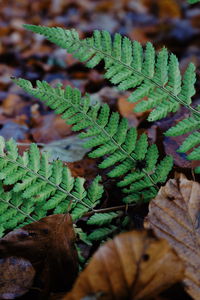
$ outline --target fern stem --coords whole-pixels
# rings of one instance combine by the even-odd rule
[[[37,220],[32,217],[28,214],[27,215],[24,211],[17,207],[13,205],[9,202],[5,201],[4,199],[0,198],[1,202],[3,202],[8,205],[15,210],[16,210],[20,213],[24,215],[32,221],[32,222],[36,222]]]
[[[69,192],[68,192],[58,185],[55,184],[48,179],[41,175],[36,172],[35,172],[31,169],[28,168],[21,164],[17,161],[16,161],[4,156],[5,155],[0,155],[1,158],[5,159],[10,162],[16,165],[18,165],[18,167],[20,167],[35,175],[37,177],[45,181],[50,185],[51,185],[58,190],[73,198],[78,202],[82,204],[88,208],[91,209],[91,207],[72,194]]]
[[[138,204],[134,203],[136,204],[130,204],[117,206],[115,207],[111,207],[100,209],[92,209],[94,210],[83,215],[83,217],[89,217],[96,213],[103,213],[110,212],[114,211],[123,210],[127,211],[128,209],[128,208],[137,206],[138,208]]]
[[[31,142],[29,143],[17,142],[16,144],[20,146],[30,146],[31,144]],[[48,144],[42,143],[35,143],[37,146],[42,147],[46,146]]]
[[[184,106],[188,108],[191,112],[200,117],[200,112],[188,104],[181,100],[178,96],[174,95],[171,91],[168,90],[163,86],[154,81],[154,80],[141,72],[140,72],[133,67],[129,65],[128,65],[120,60],[117,59],[105,52],[93,46],[88,46],[88,50],[91,49],[96,50],[94,51],[101,54],[105,57],[110,59],[114,61],[118,64],[120,64],[124,67],[138,75],[143,77],[155,85],[167,94],[172,98]],[[75,42],[80,44],[80,46],[82,45],[82,41],[79,41],[75,40]],[[86,46],[84,43],[84,47]],[[67,35],[66,37],[68,38]]]

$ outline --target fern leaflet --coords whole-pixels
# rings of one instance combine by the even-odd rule
[[[117,229],[117,227],[113,225],[111,225],[107,227],[102,227],[94,231],[88,235],[88,239],[91,241],[96,241],[106,239],[110,234],[114,233]]]
[[[107,213],[97,213],[92,216],[92,218],[91,216],[87,222],[87,224],[92,225],[97,225],[101,226],[102,225],[106,225],[111,223],[113,219],[117,218],[119,215],[119,213],[117,212],[111,212]]]

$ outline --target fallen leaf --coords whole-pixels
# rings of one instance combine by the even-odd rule
[[[48,143],[66,137],[66,136],[71,134],[71,125],[67,125],[65,121],[60,118],[60,116],[52,114],[47,114],[49,115],[42,116],[38,119],[37,117],[36,123],[36,127],[31,130],[34,140],[38,143]]]
[[[77,137],[77,135],[74,135],[63,139],[52,142],[45,145],[42,151],[47,151],[50,155],[50,161],[54,160],[59,159],[65,162],[73,162],[81,160],[84,156],[90,149],[83,148],[83,144],[85,143],[85,139],[84,141]]]
[[[133,113],[134,106],[135,108],[135,103],[129,103],[125,97],[120,97],[118,100],[118,107],[120,114],[121,115],[126,118],[128,119],[130,125],[136,127],[137,127],[139,123],[138,116],[142,115],[140,114],[138,114],[134,112]]]
[[[187,155],[184,153],[179,153],[177,150],[179,149],[185,138],[184,136],[178,136],[174,137],[164,137],[163,144],[165,149],[165,153],[172,156],[174,160],[174,164],[180,167],[185,168],[191,168],[192,166],[192,165],[191,161],[187,160]]]
[[[168,19],[172,18],[176,18],[180,19],[181,18],[181,14],[180,5],[176,2],[178,1],[172,0],[162,0],[157,2],[159,14],[160,19],[161,18],[168,18]]]
[[[20,96],[17,95],[13,93],[9,93],[7,97],[4,99],[3,104],[1,107],[2,113],[6,115],[7,116],[12,116],[12,117],[20,113],[25,105],[25,103]]]
[[[170,179],[165,186],[161,188],[155,199],[150,202],[148,218],[149,226],[154,229],[157,235],[166,239],[177,252],[184,262],[186,267],[186,272],[184,282],[186,284],[188,293],[195,299],[200,299],[200,184],[196,182],[187,180],[184,175],[179,174],[176,179]]]
[[[153,235],[151,231],[131,231],[117,236],[112,240],[109,241],[98,250],[94,255],[86,269],[80,274],[71,292],[66,295],[62,300],[78,300],[90,295],[95,295],[102,293],[100,299],[108,300],[111,299],[149,299],[171,285],[182,279],[183,273],[183,266],[181,261],[169,245],[167,241],[158,238]]]
[[[98,161],[97,159],[89,158],[86,155],[82,160],[74,162],[69,162],[65,164],[69,168],[71,172],[73,177],[83,177],[88,179],[86,180],[92,180],[97,174],[101,174],[102,177],[102,170],[99,170],[97,164],[98,166]]]
[[[35,269],[36,269],[37,275],[43,283],[43,289],[46,294],[49,291],[66,291],[70,289],[77,275],[78,267],[77,252],[74,244],[75,240],[75,234],[73,228],[71,217],[69,214],[62,214],[58,215],[52,215],[44,218],[37,222],[32,223],[21,228],[8,233],[5,237],[0,240],[0,257],[6,257],[11,256],[22,257],[29,260]]]
[[[4,258],[0,259],[0,299],[14,299],[17,297],[21,296],[27,292],[32,285],[35,274],[35,271],[31,263],[27,260],[22,258],[12,257],[7,257],[9,258]]]
[[[2,127],[0,130],[0,136],[3,136],[6,140],[12,138],[16,140],[23,140],[27,137],[28,127],[25,125],[18,124],[12,121],[6,121],[8,122],[4,122],[4,124],[0,124]]]

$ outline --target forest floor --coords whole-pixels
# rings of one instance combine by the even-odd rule
[[[138,127],[139,134],[145,132],[148,136],[150,143],[157,144],[159,151],[162,155],[172,155],[174,160],[174,167],[169,177],[182,176],[178,179],[184,181],[183,175],[176,175],[180,173],[184,174],[190,183],[199,182],[199,176],[194,174],[193,169],[200,163],[195,161],[188,161],[185,154],[175,152],[183,141],[183,137],[165,137],[162,133],[188,115],[186,109],[182,108],[175,114],[171,114],[163,120],[151,123],[146,121],[149,112],[141,113],[133,113],[134,104],[126,101],[130,92],[121,92],[104,78],[103,64],[93,69],[88,69],[64,50],[59,48],[42,37],[25,30],[22,24],[31,24],[49,26],[57,26],[76,29],[82,38],[90,36],[95,29],[106,30],[113,34],[117,32],[139,42],[144,45],[150,40],[157,50],[165,46],[179,58],[181,72],[184,72],[189,62],[193,62],[196,66],[197,73],[196,94],[193,98],[194,104],[200,104],[200,4],[190,5],[184,0],[123,0],[119,1],[111,0],[41,0],[0,0],[0,135],[7,139],[14,138],[18,143],[20,153],[29,148],[31,142],[37,143],[41,150],[48,146],[52,151],[52,156],[60,158],[72,171],[72,175],[84,177],[89,184],[96,175],[101,174],[106,196],[100,208],[121,207],[122,191],[117,188],[113,179],[108,179],[105,171],[98,169],[98,159],[87,158],[87,151],[83,149],[80,141],[68,125],[59,116],[55,114],[40,101],[28,95],[11,80],[11,76],[25,78],[33,82],[37,80],[45,80],[54,87],[59,83],[78,88],[82,94],[89,93],[94,101],[108,103],[112,111],[118,111],[122,116],[127,118],[130,126]],[[64,286],[55,285],[51,287],[52,281],[56,281],[53,274],[55,270],[46,263],[36,276],[34,270],[28,269],[31,283],[28,288],[23,286],[24,275],[20,278],[19,269],[14,269],[11,261],[5,263],[4,258],[5,254],[0,241],[0,299],[14,299],[17,295],[19,299],[61,299],[66,291]],[[129,229],[141,229],[149,226],[146,217],[149,211],[148,204],[130,207],[128,213],[131,220]],[[182,284],[177,284],[160,296],[155,296],[155,300],[163,300],[192,299],[184,289]],[[46,243],[53,249],[55,241],[55,235],[50,242],[42,239],[30,245],[26,244],[19,256],[29,257],[33,254],[41,260],[36,250]],[[89,260],[101,244],[97,241],[90,245],[80,243],[84,258]],[[13,256],[18,248],[18,239],[6,251],[6,257]],[[82,218],[76,225],[86,232],[92,230]],[[101,295],[93,294],[81,299],[104,299]],[[13,283],[12,271],[18,274],[18,283]],[[60,278],[70,276],[69,271],[59,274]],[[173,264],[168,271],[166,264],[166,272],[173,273]],[[194,204],[200,207],[200,200],[197,194],[198,204]],[[54,221],[50,222],[48,227],[54,226]],[[11,265],[10,274],[5,271]],[[57,141],[56,146],[50,143]],[[46,256],[45,260],[52,259]],[[196,279],[200,279],[199,273]],[[62,238],[57,235],[56,239]],[[153,218],[153,213],[149,218]]]

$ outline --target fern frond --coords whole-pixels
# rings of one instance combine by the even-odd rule
[[[68,123],[73,123],[72,130],[85,130],[80,133],[80,138],[86,138],[85,147],[96,147],[90,152],[89,156],[94,158],[106,156],[99,166],[101,168],[114,167],[107,175],[113,177],[123,176],[123,180],[118,183],[120,187],[140,180],[140,190],[137,186],[135,191],[137,195],[142,194],[142,190],[154,186],[156,187],[157,183],[162,182],[164,177],[160,177],[161,181],[155,175],[153,180],[153,174],[161,170],[157,162],[158,156],[157,146],[151,146],[149,147],[146,134],[142,134],[137,140],[137,132],[135,128],[129,128],[127,120],[119,117],[119,114],[115,112],[111,113],[107,104],[101,105],[91,105],[88,96],[82,98],[79,91],[70,87],[66,87],[64,91],[61,87],[53,88],[46,82],[37,81],[37,85],[34,89],[32,85],[29,81],[22,79],[15,79],[14,81],[27,92],[45,102],[50,108],[54,109],[56,113],[61,113],[62,117]],[[168,161],[163,160],[162,167],[164,168],[163,172],[168,172],[172,166],[172,158],[168,156]],[[136,178],[133,174],[137,174]],[[133,186],[131,191],[133,193]]]
[[[188,159],[191,160],[200,160],[200,147],[197,148],[191,152],[188,156]]]
[[[83,178],[78,178],[74,179],[71,175],[70,170],[59,161],[48,162],[48,153],[40,153],[38,148],[35,144],[31,144],[29,151],[25,152],[22,156],[18,154],[17,144],[13,139],[6,141],[0,136],[0,176],[3,185],[0,186],[0,214],[1,232],[8,229],[12,229],[24,223],[29,223],[46,216],[48,212],[55,213],[64,213],[69,211],[73,214],[77,215],[77,209],[81,207],[78,216],[83,215],[86,211],[91,210],[98,204],[103,192],[103,188],[99,183],[100,179],[99,175],[92,183],[86,192]],[[4,185],[9,186],[9,192],[3,190]]]
[[[186,152],[194,148],[193,152],[188,155],[186,159],[193,160],[200,160],[198,155],[195,154],[198,153],[198,149],[200,146],[200,131],[199,133],[200,125],[200,117],[196,116],[193,115],[192,117],[186,118],[182,120],[176,125],[168,130],[165,134],[167,136],[178,136],[187,133],[191,132],[190,134],[184,141],[177,151],[183,153],[181,152]],[[197,166],[195,169],[195,173],[199,173],[199,169]]]
[[[184,105],[199,117],[200,113],[190,106],[191,98],[195,92],[194,86],[195,80],[195,66],[191,63],[188,67],[184,75],[183,80],[181,80],[179,65],[177,58],[174,54],[168,55],[168,51],[164,47],[155,57],[155,51],[153,45],[148,42],[144,51],[139,43],[130,41],[127,37],[122,37],[119,33],[115,34],[113,42],[109,33],[105,31],[100,31],[96,30],[91,38],[80,40],[78,34],[74,29],[70,30],[66,30],[58,27],[48,27],[32,25],[24,25],[25,28],[39,34],[43,35],[49,40],[73,54],[78,59],[86,62],[87,67],[95,67],[101,60],[105,61],[106,72],[105,77],[109,79],[115,84],[119,84],[120,88],[124,89],[126,85],[133,83],[132,87],[137,87],[136,91],[130,97],[130,102],[135,102],[142,99],[145,96],[149,96],[150,92],[157,92],[157,88],[162,91],[163,103],[173,102],[173,100],[179,104]],[[155,102],[151,108],[157,109]],[[173,107],[174,111],[178,110],[179,106]],[[172,111],[168,107],[168,112]],[[155,119],[151,117],[152,122]]]
[[[93,181],[89,187],[88,190],[87,194],[87,198],[84,199],[84,203],[78,202],[80,203],[75,204],[75,206],[72,211],[71,216],[72,214],[72,219],[75,220],[79,218],[85,213],[89,210],[88,209],[87,207],[91,207],[91,209],[95,207],[99,202],[100,198],[101,198],[104,191],[103,186],[99,183],[101,179],[100,175],[99,177],[98,175]]]
[[[113,219],[117,218],[119,215],[119,213],[117,212],[111,212],[107,213],[95,213],[92,217],[91,216],[87,222],[87,224],[92,225],[99,225],[97,226],[107,225],[111,223]]]
[[[80,40],[78,34],[74,29],[70,30],[66,30],[62,28],[54,27],[51,28],[47,27],[32,25],[24,25],[25,28],[45,36],[49,40],[73,54],[79,60],[86,63],[87,66],[93,68],[102,60],[104,61],[106,70],[105,77],[110,80],[113,84],[117,84],[122,91],[131,88],[135,88],[135,90],[130,96],[128,100],[131,102],[138,102],[135,107],[135,112],[140,112],[152,109],[147,120],[153,121],[165,118],[169,113],[178,111],[180,104],[184,106],[191,112],[191,119],[195,119],[199,129],[200,125],[200,110],[196,107],[191,106],[192,97],[195,93],[194,87],[196,79],[195,68],[194,64],[190,63],[183,76],[183,80],[181,77],[179,65],[177,57],[173,54],[169,54],[165,47],[155,55],[154,46],[148,42],[144,51],[139,42],[133,42],[117,33],[114,37],[113,40],[108,32],[95,30],[92,37]],[[188,124],[187,131],[194,126]],[[172,136],[173,129],[168,132]],[[149,100],[142,100],[145,96]]]
[[[186,1],[190,4],[194,4],[200,2],[200,0],[188,0]]]
[[[178,150],[178,152],[184,153],[185,152],[186,152],[200,143],[200,132],[196,132],[196,131],[194,132],[185,139],[185,140]]]
[[[88,239],[91,241],[95,241],[102,240],[108,237],[108,235],[112,234],[113,232],[117,230],[117,227],[113,225],[111,225],[107,227],[103,227],[98,229],[94,231],[88,235]]]

